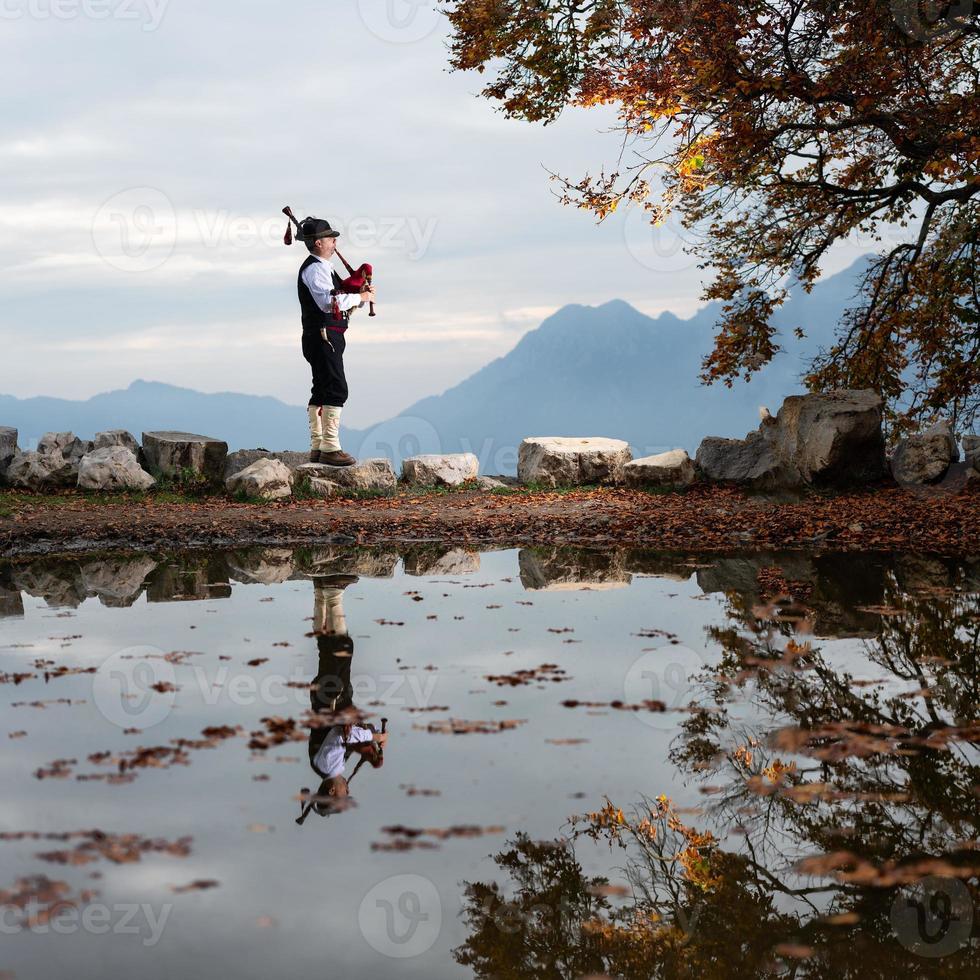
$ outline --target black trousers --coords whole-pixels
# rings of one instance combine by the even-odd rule
[[[344,333],[327,329],[326,333],[328,340],[324,341],[318,332],[304,331],[302,339],[302,351],[312,370],[312,381],[311,396],[308,404],[318,406],[343,407],[348,399],[348,389],[343,360],[346,343]]]

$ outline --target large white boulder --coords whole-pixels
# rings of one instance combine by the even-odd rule
[[[11,486],[34,490],[48,489],[74,486],[77,480],[78,464],[66,459],[59,450],[44,453],[34,452],[18,452],[9,463],[6,472],[6,480]]]
[[[525,484],[539,484],[549,487],[594,484],[617,484],[622,482],[624,466],[633,459],[627,442],[621,440],[599,437],[529,437],[520,444],[518,458],[518,479]]]
[[[841,390],[824,393],[791,396],[786,398],[776,417],[766,415],[757,431],[750,432],[744,440],[709,437],[702,441],[696,456],[697,467],[708,480],[740,482],[758,488],[797,487],[807,485],[832,487],[867,483],[880,479],[885,473],[884,441],[881,429],[882,400],[875,392],[864,390]]]
[[[119,490],[146,490],[155,485],[156,481],[151,475],[142,469],[135,453],[124,445],[110,445],[92,451],[83,456],[78,466],[77,486],[82,489],[114,491]]]
[[[934,483],[942,479],[952,463],[958,460],[959,453],[955,438],[947,424],[940,423],[923,432],[912,435],[898,443],[891,458],[891,469],[894,479],[901,485],[920,485]]]
[[[224,470],[228,447],[226,442],[206,436],[183,432],[169,431],[158,431],[142,433],[142,446],[147,469],[155,476],[182,478],[186,475],[191,475],[219,486],[224,478]]]
[[[308,463],[295,468],[294,473],[297,478],[304,477],[311,480],[315,478],[334,484],[341,489],[351,491],[388,491],[396,489],[397,481],[390,459],[382,458],[361,460],[354,465],[345,467]]]
[[[71,432],[62,432],[58,433],[50,432],[44,434],[38,442],[37,452],[42,454],[59,453],[67,460],[77,463],[80,458],[95,447],[93,441],[79,439]]]
[[[662,486],[686,486],[695,481],[695,471],[693,463],[685,450],[679,449],[633,460],[625,465],[623,472],[626,485],[633,487]]]
[[[266,500],[276,500],[290,497],[292,493],[293,475],[288,466],[279,460],[259,459],[238,473],[231,476],[224,482],[228,493],[244,492],[247,496]]]
[[[473,453],[461,453],[442,455],[421,455],[404,459],[402,466],[402,477],[408,484],[426,486],[443,486],[456,487],[469,480],[474,480],[479,474],[479,460]]]
[[[803,483],[816,486],[845,486],[877,481],[886,474],[885,443],[881,428],[883,400],[872,390],[838,390],[829,392],[790,396],[785,399],[773,425],[762,424],[761,430],[774,441],[777,456],[787,465],[798,472]]]

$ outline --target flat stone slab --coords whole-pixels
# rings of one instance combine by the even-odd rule
[[[518,478],[522,484],[541,484],[549,487],[594,484],[612,485],[622,483],[624,466],[633,459],[627,441],[602,437],[529,437],[521,443],[518,456]]]
[[[224,479],[224,472],[228,449],[226,442],[203,435],[174,431],[156,431],[142,433],[142,445],[146,467],[156,477],[173,477],[188,473],[201,477],[214,484],[221,484]]]
[[[632,487],[659,486],[686,486],[695,481],[695,468],[686,450],[678,449],[633,460],[625,465],[623,472],[626,485]]]
[[[402,466],[402,478],[407,484],[423,486],[458,486],[467,481],[476,479],[479,474],[479,462],[477,457],[471,453],[441,455],[431,454],[415,456],[404,460]]]
[[[367,490],[394,491],[397,486],[397,480],[390,460],[385,457],[360,461],[351,466],[343,467],[312,463],[306,463],[296,468],[293,472],[297,478],[305,477],[312,480],[314,478],[332,483],[345,490]]]

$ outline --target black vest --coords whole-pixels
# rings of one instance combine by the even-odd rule
[[[323,327],[344,333],[348,325],[348,315],[347,311],[341,312],[337,318],[329,311],[325,312],[320,309],[302,278],[304,271],[313,264],[320,261],[317,257],[311,254],[300,268],[297,280],[298,295],[301,308],[302,324],[304,333],[318,333]],[[337,273],[332,272],[334,289],[339,289],[342,281]]]

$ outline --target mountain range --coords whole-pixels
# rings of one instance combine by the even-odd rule
[[[710,348],[719,309],[708,304],[687,320],[668,312],[651,319],[620,299],[595,307],[568,304],[528,333],[507,353],[445,392],[422,399],[393,418],[365,430],[343,430],[344,448],[361,456],[387,455],[396,461],[419,452],[474,452],[481,458],[481,472],[514,473],[519,442],[528,435],[599,435],[627,439],[638,456],[682,446],[692,453],[705,435],[740,436],[758,424],[758,406],[767,405],[775,412],[786,395],[800,390],[799,374],[818,346],[829,342],[833,329],[855,292],[859,268],[855,266],[819,283],[809,295],[798,290],[775,316],[785,350],[750,382],[706,387],[698,383],[701,359]],[[46,397],[20,399],[0,394],[0,424],[18,427],[21,447],[30,447],[46,431],[70,429],[86,438],[103,429],[125,428],[135,433],[159,428],[199,432],[225,439],[231,448],[303,448],[307,441],[305,411],[274,398],[234,393],[209,394],[158,382],[137,380],[127,388],[76,401]],[[791,335],[793,326],[802,326],[808,335],[800,342]]]

